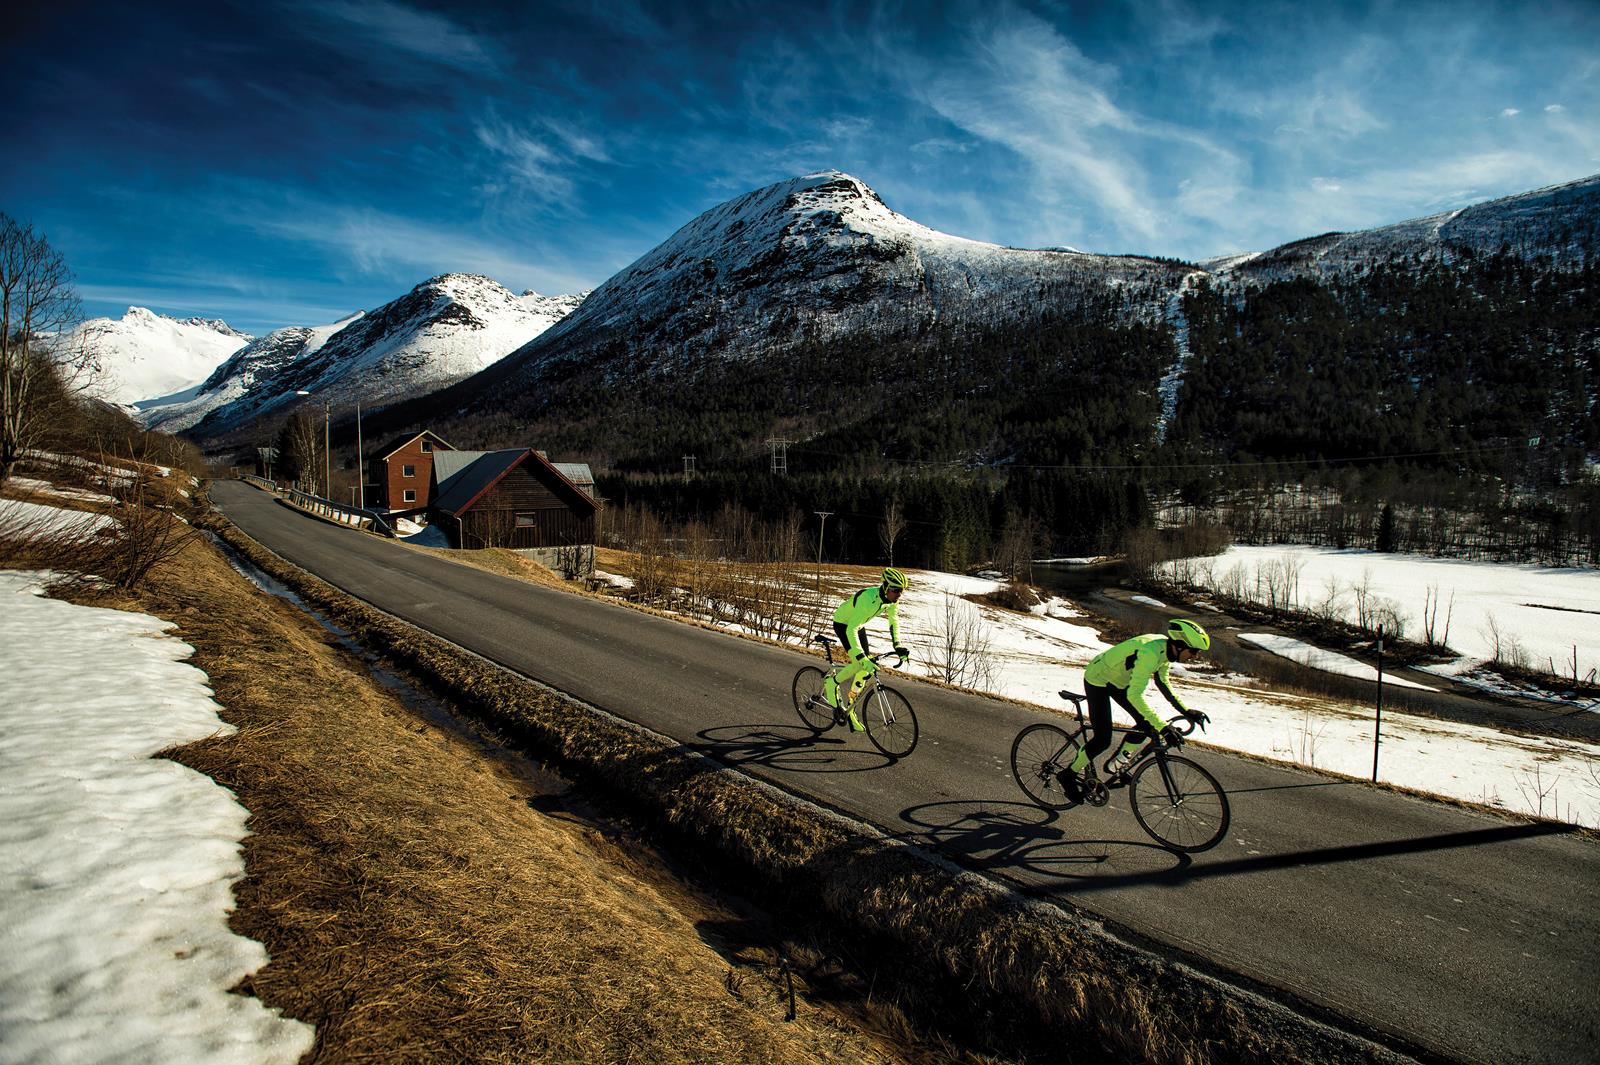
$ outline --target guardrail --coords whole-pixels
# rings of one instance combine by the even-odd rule
[[[276,492],[278,489],[276,482],[253,474],[241,474],[240,479],[246,482],[266,490]]]
[[[382,515],[375,511],[347,505],[295,489],[277,489],[287,499],[302,509],[334,521],[357,528],[370,528],[392,538],[398,538],[397,532]]]

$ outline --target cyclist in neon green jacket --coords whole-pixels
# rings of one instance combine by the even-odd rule
[[[1197,623],[1186,619],[1172,619],[1166,632],[1131,637],[1096,656],[1085,670],[1084,679],[1090,718],[1090,738],[1086,746],[1080,749],[1068,771],[1060,776],[1067,797],[1077,800],[1082,797],[1086,771],[1092,761],[1110,747],[1114,734],[1110,716],[1112,699],[1128,712],[1146,735],[1131,734],[1107,768],[1108,775],[1115,776],[1133,753],[1143,745],[1148,735],[1160,735],[1167,727],[1169,722],[1149,706],[1143,695],[1152,678],[1167,701],[1183,716],[1201,725],[1209,720],[1205,714],[1187,709],[1168,683],[1168,663],[1184,661],[1210,649],[1209,635]]]
[[[829,675],[824,682],[824,696],[831,707],[846,710],[852,731],[864,731],[864,726],[854,711],[854,701],[866,679],[877,668],[869,658],[865,625],[881,613],[887,618],[894,652],[903,663],[909,656],[909,650],[901,644],[898,626],[897,603],[910,582],[904,572],[893,567],[884,569],[879,587],[862,589],[843,601],[833,614],[835,631],[850,660],[836,675]],[[846,686],[848,695],[841,706],[839,689]]]

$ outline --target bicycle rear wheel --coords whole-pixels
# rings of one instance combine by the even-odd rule
[[[896,690],[874,684],[869,694],[858,702],[856,709],[866,727],[869,740],[883,754],[896,759],[908,756],[915,747],[919,737],[919,728],[915,713],[908,700]]]
[[[1205,769],[1182,756],[1148,757],[1133,772],[1129,785],[1129,800],[1136,818],[1143,829],[1166,848],[1186,853],[1195,853],[1211,849],[1225,837],[1231,817],[1227,796],[1219,782]]]
[[[1011,751],[1011,767],[1016,782],[1032,801],[1041,806],[1052,809],[1065,809],[1075,802],[1066,795],[1057,774],[1068,771],[1079,750],[1079,734],[1072,734],[1053,724],[1038,723],[1025,727],[1015,738]]]
[[[824,672],[817,667],[809,666],[799,670],[793,678],[792,695],[794,706],[803,723],[815,733],[822,734],[834,725],[834,710],[827,703],[823,693]]]

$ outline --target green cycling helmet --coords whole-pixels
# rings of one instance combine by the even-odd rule
[[[1173,619],[1169,624],[1167,632],[1168,637],[1198,651],[1208,651],[1210,646],[1210,638],[1203,628],[1193,621],[1185,619]]]
[[[894,588],[905,589],[909,587],[909,581],[905,573],[899,569],[892,567],[884,569],[882,576],[882,582],[885,586]]]

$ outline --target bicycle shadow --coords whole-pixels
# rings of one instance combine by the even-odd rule
[[[897,837],[937,850],[972,869],[988,872],[1014,873],[1079,882],[1146,878],[1171,874],[1192,864],[1192,859],[1149,841],[1090,836],[1077,838],[1069,833],[1076,808],[1063,811],[1046,810],[1032,804],[1007,801],[952,800],[915,805],[901,810],[901,820],[915,827]]]
[[[707,728],[696,734],[704,742],[703,752],[726,764],[735,766],[750,765],[797,773],[852,773],[884,768],[897,761],[874,749],[850,745],[847,734],[836,731],[819,735],[801,725],[779,724],[740,724]]]

